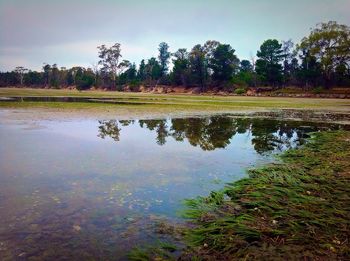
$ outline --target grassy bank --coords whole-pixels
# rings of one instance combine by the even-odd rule
[[[349,242],[350,224],[350,132],[340,131],[316,133],[307,145],[300,149],[290,150],[281,155],[281,163],[269,165],[258,169],[250,170],[248,178],[229,184],[221,191],[213,192],[207,197],[187,201],[188,208],[185,214],[191,225],[185,236],[188,247],[181,258],[185,260],[229,260],[236,259],[251,260],[290,260],[311,259],[344,260],[350,257],[350,246]]]
[[[181,234],[186,247],[179,254],[179,249],[174,245],[162,242],[157,246],[135,249],[128,255],[131,260],[286,260],[348,260],[350,256],[350,246],[349,242],[350,228],[350,132],[346,131],[316,132],[308,143],[301,148],[287,151],[280,156],[280,162],[249,171],[249,177],[230,184],[220,191],[212,191],[208,197],[200,197],[186,201],[187,208],[184,215],[188,219],[187,226],[179,229],[176,235]]]

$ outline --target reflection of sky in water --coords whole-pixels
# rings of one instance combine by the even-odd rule
[[[21,184],[23,191],[29,191],[33,189],[45,188],[62,193],[69,191],[75,192],[79,195],[93,200],[97,197],[108,198],[107,203],[115,202],[117,205],[126,204],[132,199],[154,202],[150,207],[158,212],[166,212],[171,215],[174,209],[183,198],[206,194],[211,189],[222,186],[217,184],[239,178],[244,175],[244,168],[265,159],[256,153],[249,142],[251,138],[249,134],[239,134],[234,136],[229,146],[225,149],[219,149],[212,151],[204,151],[200,148],[191,146],[187,141],[178,142],[169,137],[166,144],[162,146],[156,144],[154,132],[135,124],[121,128],[120,141],[116,142],[109,138],[102,139],[97,136],[98,123],[91,121],[79,122],[48,122],[42,123],[48,128],[35,130],[25,130],[18,128],[11,128],[11,134],[4,138],[2,148],[7,150],[2,152],[1,161],[2,170],[6,172],[9,179],[14,176],[23,178],[26,182]],[[2,126],[2,131],[6,132],[6,127]]]
[[[154,215],[164,215],[168,217],[175,217],[183,199],[207,194],[211,190],[223,187],[224,183],[244,177],[246,168],[272,159],[271,154],[262,155],[256,152],[252,143],[252,129],[238,132],[229,140],[230,144],[225,148],[203,151],[199,146],[193,147],[186,138],[181,142],[167,136],[165,145],[161,146],[156,143],[156,131],[140,127],[137,121],[129,126],[118,125],[121,130],[118,143],[108,136],[102,139],[98,136],[98,122],[88,120],[63,122],[51,121],[40,122],[47,128],[27,129],[22,125],[0,125],[1,146],[0,151],[0,218],[4,221],[0,225],[0,239],[8,244],[8,250],[13,254],[12,244],[30,246],[27,236],[19,237],[18,233],[32,228],[36,231],[30,233],[41,233],[45,230],[60,231],[65,235],[72,234],[75,240],[76,232],[84,231],[99,237],[108,237],[105,233],[111,233],[109,244],[129,241],[125,238],[140,237],[134,231],[124,238],[113,236],[129,229],[128,222],[136,222]],[[290,136],[282,135],[282,140],[297,140],[296,129],[290,132]],[[40,245],[44,237],[29,238],[35,246]],[[58,246],[63,235],[57,237]],[[170,128],[172,123],[167,120],[166,125]],[[263,132],[262,141],[267,136]]]

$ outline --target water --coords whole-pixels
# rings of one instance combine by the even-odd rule
[[[211,190],[222,188],[225,183],[240,179],[246,176],[245,169],[272,161],[276,153],[303,144],[309,132],[327,129],[338,129],[337,125],[316,124],[301,122],[285,122],[263,119],[238,119],[217,116],[206,118],[120,121],[116,120],[103,121],[82,120],[66,121],[39,121],[40,128],[32,128],[30,124],[0,123],[0,260],[55,259],[78,260],[100,259],[98,260],[124,259],[127,252],[136,245],[148,243],[165,236],[156,233],[157,225],[165,220],[176,223],[182,221],[177,213],[183,208],[182,199],[208,194]]]

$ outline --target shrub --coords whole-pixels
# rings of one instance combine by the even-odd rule
[[[238,88],[234,90],[234,93],[239,95],[244,94],[246,93],[246,89],[244,88]]]
[[[311,91],[315,94],[319,94],[323,92],[324,88],[321,86],[319,86],[315,88]]]

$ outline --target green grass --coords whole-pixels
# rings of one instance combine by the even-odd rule
[[[177,247],[169,242],[162,241],[160,242],[159,242],[153,246],[148,246],[141,248],[137,247],[131,250],[128,254],[128,259],[134,261],[142,261],[157,260],[161,261],[162,260],[176,260],[176,259],[172,253],[174,253],[177,249]]]
[[[47,102],[0,102],[0,107],[7,108],[28,108],[32,107],[47,108],[74,109],[87,109],[98,108],[117,109],[121,107],[139,110],[143,108],[148,109],[165,109],[169,111],[192,111],[196,110],[215,111],[259,110],[260,109],[305,109],[320,110],[347,111],[350,107],[350,100],[342,99],[324,99],[268,97],[221,96],[203,95],[173,94],[160,94],[138,93],[91,91],[80,92],[75,90],[34,89],[8,88],[0,88],[0,97],[29,96],[54,96],[77,97],[106,98],[116,99],[118,104],[81,103]]]
[[[186,201],[187,209],[184,214],[189,220],[192,228],[187,230],[185,237],[188,246],[182,257],[190,260],[194,258],[205,260],[303,260],[307,259],[324,260],[345,260],[350,258],[350,246],[349,242],[350,224],[350,132],[342,131],[316,133],[307,145],[300,149],[289,150],[280,156],[282,162],[249,171],[249,177],[228,185],[221,191],[213,192],[207,197],[202,197]]]

